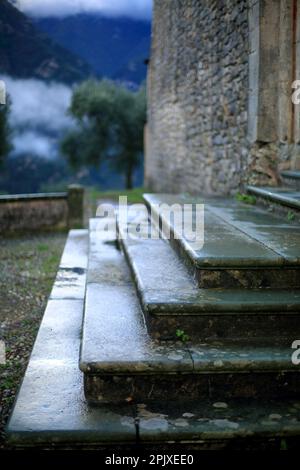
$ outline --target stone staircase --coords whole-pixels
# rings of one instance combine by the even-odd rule
[[[149,239],[149,215],[140,208],[132,210],[128,221],[118,220],[118,236],[110,232],[103,238],[103,219],[91,219],[89,231],[70,231],[58,274],[32,354],[30,362],[7,429],[11,444],[17,447],[40,446],[46,447],[127,448],[135,446],[167,449],[171,447],[209,449],[232,448],[238,449],[296,447],[300,439],[300,365],[292,362],[292,343],[300,337],[300,226],[258,207],[219,198],[205,199],[183,196],[147,194],[144,201],[155,224],[152,230],[153,239]],[[167,218],[161,208],[163,204],[183,204],[205,203],[204,216],[204,244],[202,248],[186,238],[177,238],[177,230],[173,220]],[[132,238],[124,236],[136,226],[136,220],[144,236]]]
[[[284,185],[279,187],[266,187],[246,186],[248,193],[256,197],[259,203],[266,207],[270,210],[286,216],[289,221],[296,220],[299,224],[300,220],[300,171],[285,171],[281,173],[281,179]]]

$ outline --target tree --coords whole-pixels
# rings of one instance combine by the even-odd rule
[[[124,174],[127,189],[131,189],[133,185],[133,173],[140,161],[143,150],[143,130],[146,119],[146,104],[145,89],[143,88],[136,92],[131,91],[106,80],[100,81],[90,80],[83,83],[74,91],[69,112],[77,121],[77,129],[66,135],[62,143],[62,150],[74,167],[79,167],[85,164],[97,165],[106,159],[115,170]]]
[[[11,146],[10,138],[11,132],[8,122],[8,117],[10,109],[10,100],[11,99],[7,98],[7,104],[5,105],[1,105],[0,103],[0,165],[2,164],[6,155],[8,154],[12,147]]]

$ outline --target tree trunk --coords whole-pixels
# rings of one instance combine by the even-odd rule
[[[130,189],[129,190],[133,188],[133,170],[131,166],[128,166],[127,170],[126,171],[126,189]]]

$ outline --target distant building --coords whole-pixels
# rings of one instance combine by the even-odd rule
[[[148,72],[148,123],[145,134],[145,184],[154,190],[174,192],[187,191],[195,193],[218,194],[233,193],[245,183],[272,185],[278,184],[280,170],[300,168],[300,120],[299,105],[292,104],[292,83],[300,77],[300,0],[154,0],[152,49]]]

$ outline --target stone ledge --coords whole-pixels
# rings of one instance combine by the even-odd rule
[[[248,400],[224,400],[216,402],[203,400],[198,403],[181,402],[175,408],[171,402],[163,405],[157,403],[137,405],[139,421],[139,435],[142,443],[153,442],[180,442],[184,443],[197,442],[204,447],[204,443],[211,440],[212,449],[214,442],[217,447],[220,438],[219,448],[226,448],[230,441],[240,438],[247,440],[264,436],[264,439],[288,436],[299,436],[300,420],[300,401],[287,401],[283,403],[271,400],[266,401]]]
[[[290,170],[292,171],[283,171],[281,172],[281,176],[285,178],[297,180],[300,180],[300,171],[294,171]]]
[[[291,362],[291,343],[259,346],[253,342],[247,345],[241,342],[218,341],[205,344],[183,343],[179,341],[156,341],[150,338],[147,332],[138,300],[130,281],[130,273],[121,252],[112,244],[93,238],[94,242],[90,244],[89,260],[97,257],[98,270],[101,274],[101,282],[92,282],[100,278],[94,265],[87,285],[80,364],[80,369],[84,372],[85,396],[90,404],[123,403],[127,400],[138,402],[158,399],[165,401],[167,389],[169,400],[178,400],[182,396],[193,400],[211,397],[214,389],[214,397],[226,394],[234,394],[234,389],[238,388],[240,396],[294,396],[298,393],[297,382],[299,378],[298,370]],[[143,258],[146,272],[146,280],[142,285],[157,281],[156,277],[159,270],[152,276],[147,264],[148,256]],[[114,260],[113,269],[119,273],[118,277],[112,275],[109,260]],[[218,378],[220,373],[227,384],[226,392]],[[168,324],[169,330],[175,335],[176,325]],[[160,252],[160,256],[154,256],[161,266],[162,257]],[[170,297],[173,291],[159,291]],[[199,311],[198,316],[192,325],[195,330],[195,321],[201,322]],[[212,300],[207,293],[208,306]],[[162,317],[167,317],[169,312],[163,312]],[[174,279],[170,276],[173,288]],[[240,297],[235,306],[240,304]],[[245,328],[243,321],[240,328]],[[257,299],[254,304],[257,310]],[[253,319],[256,328],[258,323]],[[168,284],[168,275],[165,280]],[[151,245],[157,244],[150,241]]]
[[[289,188],[277,188],[265,187],[245,186],[248,192],[257,196],[268,200],[272,202],[286,206],[295,209],[300,210],[300,191],[294,191]]]
[[[24,194],[4,195],[0,195],[0,203],[15,202],[37,200],[61,199],[66,199],[68,194],[67,192],[62,192],[58,193],[42,193]]]
[[[236,287],[251,288],[272,288],[299,287],[300,278],[299,273],[300,262],[298,246],[300,229],[294,226],[291,234],[281,220],[264,212],[264,220],[263,235],[259,237],[259,226],[255,232],[255,223],[251,222],[251,215],[245,210],[241,213],[242,208],[229,202],[229,209],[220,200],[208,199],[205,204],[204,223],[204,245],[200,250],[194,243],[183,238],[176,238],[173,223],[161,214],[159,207],[160,203],[179,204],[204,203],[201,199],[176,195],[156,195],[146,194],[144,197],[153,218],[153,214],[171,235],[170,243],[177,253],[180,260],[185,262],[191,273],[197,280],[199,287],[204,288],[232,288]],[[261,220],[263,215],[260,211],[252,207],[251,209],[257,219]]]
[[[281,336],[285,342],[288,337],[292,341],[295,333],[300,327],[299,313],[300,309],[300,290],[294,289],[212,289],[199,289],[186,268],[168,244],[162,240],[150,240],[123,238],[120,242],[131,270],[142,306],[149,333],[155,338],[168,339],[174,339],[176,330],[181,328],[194,340],[209,338],[239,338],[243,339],[260,336],[267,337]]]

